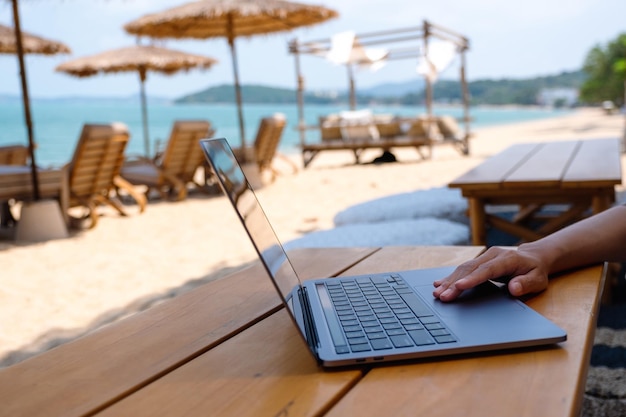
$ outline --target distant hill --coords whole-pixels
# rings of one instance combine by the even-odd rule
[[[526,79],[501,79],[497,80],[487,79],[478,80],[468,83],[468,87],[472,104],[490,104],[494,105],[513,104],[531,105],[536,104],[540,92],[545,89],[567,88],[578,89],[587,77],[583,71],[573,71],[571,72],[563,72],[557,75],[546,76]],[[437,100],[461,101],[461,90],[459,82],[442,80],[434,85],[434,95]]]
[[[243,85],[241,89],[242,100],[247,103],[283,104],[296,102],[296,91],[292,89],[255,85]],[[215,87],[211,87],[196,93],[184,96],[175,100],[174,103],[181,104],[206,103],[231,103],[235,102],[235,91],[233,85],[220,85]],[[307,93],[304,98],[308,103],[329,104],[337,101],[337,98],[329,95]]]
[[[554,75],[524,79],[486,79],[469,82],[468,86],[472,104],[488,104],[497,105],[512,104],[529,105],[536,104],[541,91],[545,89],[563,88],[578,89],[585,79],[585,74],[581,71],[571,71]],[[424,101],[424,81],[420,79],[403,82],[382,84],[374,87],[357,90],[357,100],[362,106],[373,102],[381,104],[416,104]],[[292,89],[255,85],[243,85],[242,90],[242,100],[248,103],[296,103],[296,92]],[[176,99],[174,103],[235,103],[234,89],[232,85],[221,85]],[[433,94],[435,101],[448,102],[460,102],[462,98],[460,81],[440,80],[433,85]],[[342,104],[348,101],[347,91],[336,94],[324,93],[305,93],[305,101],[310,104]]]
[[[472,105],[481,104],[502,105],[509,104],[528,105],[537,104],[540,93],[546,89],[578,89],[587,76],[581,71],[571,71],[553,75],[523,79],[480,79],[468,83]],[[404,82],[386,83],[367,88],[357,88],[357,100],[359,105],[378,104],[401,105],[413,105],[424,102],[424,81],[420,78]],[[235,97],[233,85],[219,85],[175,99],[152,96],[147,97],[150,103],[235,103]],[[242,100],[247,103],[263,103],[286,104],[297,103],[296,91],[292,89],[259,85],[242,85]],[[458,103],[463,99],[459,81],[442,79],[435,83],[433,87],[434,101]],[[33,102],[41,101],[56,102],[70,101],[74,103],[105,102],[120,103],[129,102],[138,103],[138,94],[122,97],[93,97],[71,96],[52,98],[32,98]],[[349,100],[347,91],[318,91],[305,93],[304,101],[308,104],[328,104],[345,105]],[[0,95],[0,103],[22,102],[21,95]]]
[[[118,103],[122,104],[127,103],[137,103],[140,99],[139,94],[127,96],[119,97],[87,96],[73,96],[51,97],[31,97],[31,102],[63,103],[70,102],[74,104],[79,103],[89,104],[90,103],[96,103],[100,104],[105,103],[110,103],[114,104]],[[22,99],[21,95],[0,94],[0,103],[21,103]],[[149,104],[167,104],[172,102],[172,99],[164,97],[154,96],[148,96],[147,99]]]
[[[392,83],[387,83],[368,88],[359,88],[358,93],[359,95],[371,97],[401,97],[411,92],[422,91],[425,87],[425,81],[421,78],[409,81]]]

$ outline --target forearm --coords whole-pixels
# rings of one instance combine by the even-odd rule
[[[540,258],[550,273],[557,272],[585,265],[606,261],[626,261],[626,206],[620,205],[583,220],[537,241],[521,245],[518,250],[529,253]]]

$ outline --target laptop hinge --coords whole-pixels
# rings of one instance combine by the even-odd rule
[[[319,345],[319,338],[316,329],[309,299],[306,288],[302,286],[298,291],[299,300],[302,307],[302,313],[307,342],[313,351],[317,353],[317,348]]]

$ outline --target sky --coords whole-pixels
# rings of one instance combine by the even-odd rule
[[[335,9],[340,17],[311,27],[298,28],[291,32],[236,39],[241,84],[257,84],[296,89],[295,59],[287,50],[288,41],[296,38],[300,41],[326,39],[337,33],[350,30],[358,34],[419,27],[425,19],[469,38],[470,48],[466,56],[466,75],[468,80],[536,77],[580,69],[589,50],[595,46],[604,45],[626,31],[626,0],[526,0],[519,2],[496,0],[324,0],[302,1]],[[56,66],[66,61],[112,49],[136,44],[136,38],[123,30],[124,25],[146,14],[162,11],[189,2],[185,0],[20,0],[21,27],[24,31],[67,44],[72,50],[72,54],[51,56],[29,55],[26,62],[30,96],[34,98],[48,98],[77,96],[125,97],[139,93],[139,82],[137,73],[104,74],[86,78],[78,78],[54,71]],[[232,62],[226,40],[221,38],[202,40],[168,40],[157,45],[173,49],[209,56],[218,60],[218,64],[207,70],[192,70],[171,76],[148,73],[146,89],[149,96],[175,98],[210,87],[233,82]],[[347,90],[348,79],[346,69],[319,57],[305,55],[300,62],[307,90]],[[413,80],[418,77],[414,60],[392,61],[377,71],[361,70],[355,74],[356,88]],[[0,94],[20,95],[18,59],[10,55],[0,55]],[[11,1],[0,1],[0,23],[13,26]],[[458,80],[458,58],[441,77]]]

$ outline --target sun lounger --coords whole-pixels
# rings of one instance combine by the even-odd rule
[[[134,190],[132,186],[125,181],[119,176],[124,157],[124,152],[129,139],[128,127],[120,123],[103,125],[91,124],[84,125],[71,161],[62,168],[61,205],[62,210],[70,226],[82,226],[83,220],[90,219],[89,229],[95,227],[98,221],[97,206],[101,204],[109,205],[115,209],[122,215],[126,215],[121,203],[114,195],[115,189],[123,189],[135,199],[143,213],[145,206],[145,198]],[[77,215],[70,209],[80,207],[85,211],[81,214]]]
[[[179,201],[185,199],[187,195],[187,185],[192,184],[199,187],[202,185],[195,182],[196,171],[203,164],[204,158],[198,142],[200,139],[212,137],[214,133],[208,121],[176,121],[173,125],[169,139],[164,152],[152,158],[142,158],[126,161],[122,167],[121,176],[133,185],[143,185],[147,187],[146,193],[147,197],[151,190],[157,190],[164,200],[175,193],[175,200]]]
[[[467,155],[469,154],[469,139],[471,135],[468,133],[464,133],[454,118],[450,116],[440,116],[436,118],[436,125],[442,136],[442,141],[445,143],[451,143],[455,145],[462,154]]]
[[[320,137],[322,142],[327,141],[341,140],[342,136],[340,127],[339,122],[340,119],[338,114],[333,114],[325,116],[320,116],[319,119]]]
[[[378,131],[379,137],[384,139],[387,138],[392,138],[400,136],[403,134],[402,127],[402,123],[401,119],[389,114],[379,114],[373,116],[374,123]]]
[[[233,151],[236,157],[240,160],[256,164],[260,176],[265,172],[269,172],[271,176],[273,182],[278,172],[274,167],[273,163],[275,158],[280,158],[288,164],[294,172],[298,172],[295,164],[285,156],[278,152],[279,145],[286,123],[286,118],[284,114],[280,113],[274,115],[262,118],[259,125],[253,146],[244,148],[234,148]]]

